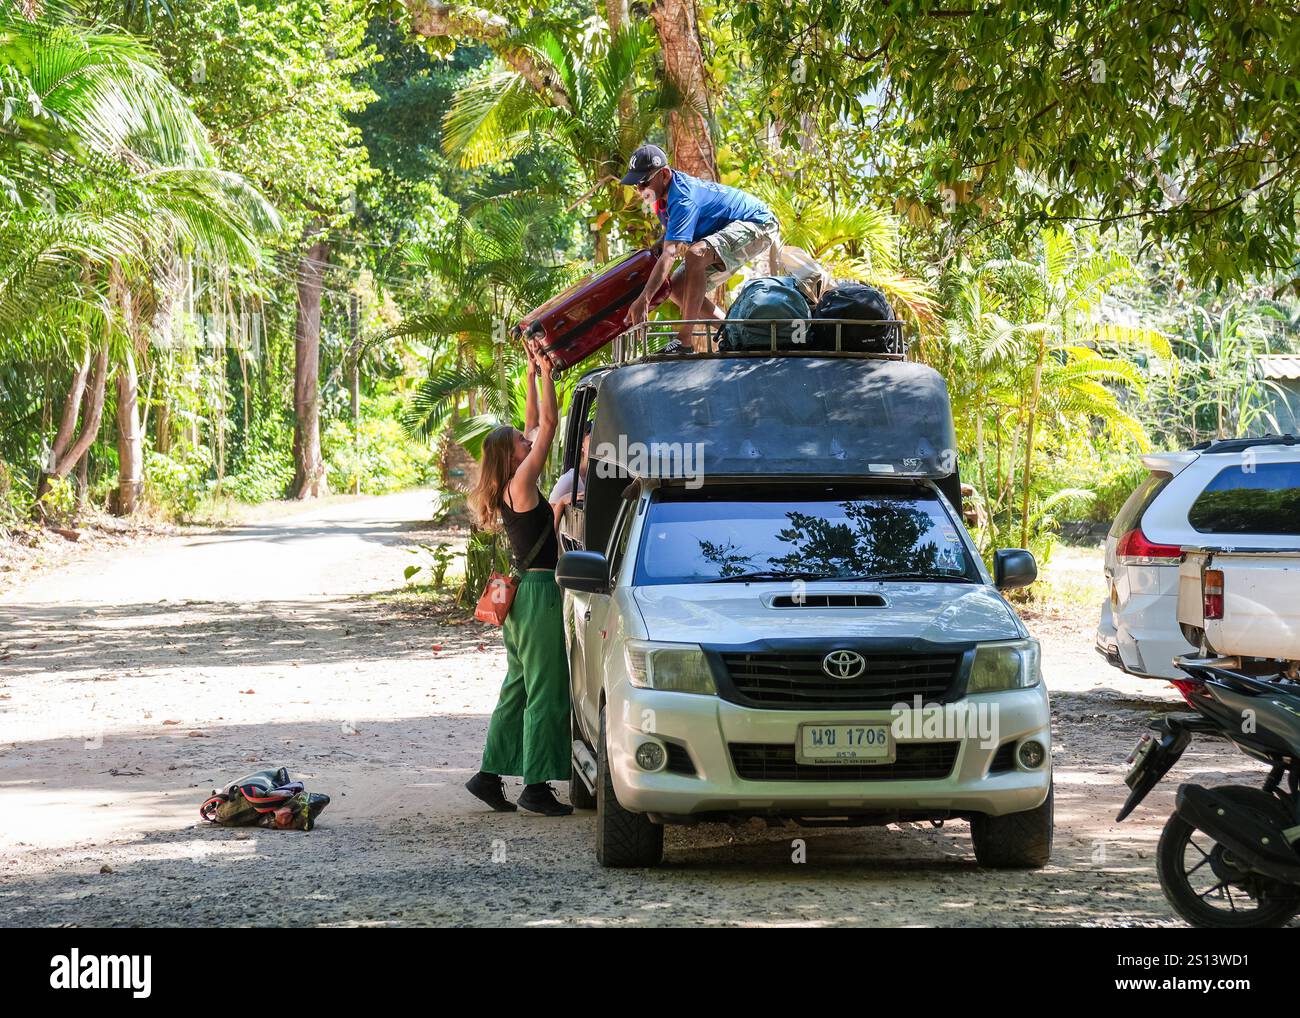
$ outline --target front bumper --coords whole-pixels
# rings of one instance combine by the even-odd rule
[[[623,683],[610,693],[606,721],[611,776],[618,802],[629,811],[685,818],[702,814],[797,815],[884,812],[1003,815],[1033,809],[1045,801],[1051,782],[1049,701],[1045,687],[968,696],[953,706],[977,712],[967,717],[983,724],[968,724],[966,737],[953,740],[951,731],[936,733],[936,738],[900,736],[896,744],[957,741],[956,758],[947,776],[930,778],[873,778],[869,780],[750,780],[737,775],[731,744],[795,746],[800,723],[892,724],[895,716],[889,711],[800,711],[746,708],[715,697],[643,689]],[[678,746],[688,754],[695,775],[643,770],[635,761],[635,749],[648,738]],[[1042,766],[1029,771],[1013,759],[1011,769],[990,774],[999,746],[1035,738],[1049,753]],[[921,727],[913,730],[928,736],[931,730]]]

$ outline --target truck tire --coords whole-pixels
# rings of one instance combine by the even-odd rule
[[[571,776],[569,786],[569,802],[575,809],[584,810],[592,810],[596,808],[596,794],[588,789],[579,770],[576,760],[571,763]],[[581,740],[585,742],[578,726],[575,714],[571,719],[571,738],[575,741]]]
[[[1043,804],[1031,810],[999,816],[980,814],[971,819],[971,834],[977,862],[985,868],[1041,868],[1049,861],[1053,838],[1053,789],[1049,785],[1049,793]]]
[[[650,821],[646,816],[626,811],[617,801],[610,772],[607,745],[606,712],[602,706],[600,717],[596,803],[596,859],[603,868],[640,868],[657,866],[663,858],[663,826]]]

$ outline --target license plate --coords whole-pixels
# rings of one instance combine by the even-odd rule
[[[893,762],[895,758],[895,745],[888,725],[818,724],[805,724],[800,726],[797,747],[797,761],[801,763],[835,764],[840,763],[872,764]]]
[[[1148,764],[1149,759],[1159,743],[1159,739],[1149,735],[1144,735],[1126,761],[1130,766],[1124,780],[1131,789]]]

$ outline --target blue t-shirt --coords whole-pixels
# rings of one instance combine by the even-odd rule
[[[691,243],[711,235],[731,222],[747,221],[766,225],[775,221],[775,217],[765,203],[744,191],[722,184],[693,177],[675,169],[658,210],[659,217],[665,226],[665,241]]]

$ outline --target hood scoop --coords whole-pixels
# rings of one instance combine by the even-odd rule
[[[785,594],[772,596],[767,602],[769,607],[776,609],[807,608],[887,608],[887,602],[882,595],[871,593],[807,593],[800,595],[791,595]]]

